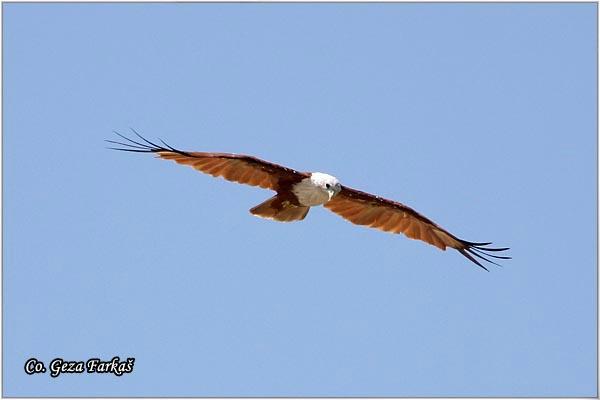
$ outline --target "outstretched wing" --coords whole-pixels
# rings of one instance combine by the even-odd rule
[[[454,248],[477,265],[487,270],[474,256],[491,263],[497,264],[485,257],[491,257],[501,259],[509,259],[510,257],[491,254],[488,252],[501,252],[509,248],[494,248],[484,247],[492,243],[474,243],[459,239],[427,218],[421,215],[414,210],[400,203],[343,186],[341,192],[327,203],[324,206],[345,219],[355,224],[362,225],[397,234],[402,233],[412,239],[421,240],[444,250],[448,247]]]
[[[140,140],[133,140],[116,132],[125,142],[106,140],[108,142],[122,147],[110,147],[115,150],[146,153],[154,153],[161,158],[174,161],[183,165],[188,165],[199,171],[235,182],[277,191],[282,182],[295,182],[310,176],[307,174],[250,156],[245,155],[222,153],[196,152],[188,152],[175,149],[161,141],[163,145],[158,145],[144,138],[133,130]]]

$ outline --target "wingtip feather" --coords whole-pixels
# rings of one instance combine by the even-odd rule
[[[489,254],[489,252],[501,252],[509,250],[509,247],[501,248],[496,248],[484,247],[493,244],[490,242],[480,243],[461,240],[462,248],[458,249],[457,250],[471,261],[478,265],[478,266],[482,266],[473,256],[490,263],[502,267],[501,265],[488,258],[488,257],[497,259],[506,260],[512,259],[512,257],[503,255],[493,254]]]

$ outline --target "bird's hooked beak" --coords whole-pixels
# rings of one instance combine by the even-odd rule
[[[339,183],[333,186],[328,189],[327,190],[328,195],[330,200],[338,194],[341,190],[341,186]]]

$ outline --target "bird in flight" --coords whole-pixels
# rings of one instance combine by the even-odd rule
[[[124,142],[109,140],[105,141],[121,147],[109,147],[115,150],[144,153],[153,153],[163,159],[190,166],[199,171],[231,181],[272,190],[277,194],[249,210],[255,216],[282,222],[303,221],[311,207],[321,205],[352,223],[398,234],[402,233],[412,239],[420,240],[444,250],[449,247],[454,249],[483,269],[488,270],[479,260],[499,265],[488,258],[503,259],[512,258],[501,254],[509,248],[495,248],[487,247],[492,243],[479,243],[466,241],[458,238],[429,219],[403,204],[344,186],[333,176],[318,172],[301,172],[251,156],[238,154],[206,152],[191,152],[175,149],[161,140],[162,145],[158,145],[144,138],[132,129],[133,133],[140,139],[135,140],[115,132]]]

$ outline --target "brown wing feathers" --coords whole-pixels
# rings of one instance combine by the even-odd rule
[[[341,192],[324,206],[350,222],[397,234],[402,233],[412,239],[421,240],[444,250],[448,247],[455,249],[475,264],[487,270],[477,259],[499,265],[487,257],[498,259],[508,259],[512,257],[490,254],[508,250],[508,248],[494,248],[486,247],[492,243],[481,243],[469,242],[458,238],[414,210],[400,203],[343,186]],[[162,145],[158,145],[144,138],[132,129],[135,134],[141,141],[134,140],[114,132],[127,142],[106,141],[124,147],[115,147],[111,149],[134,152],[154,153],[161,158],[174,161],[183,165],[188,165],[202,172],[236,182],[283,192],[289,191],[290,185],[310,176],[309,174],[300,172],[250,156],[224,153],[186,152],[171,147],[161,140]],[[289,211],[276,209],[270,210],[276,214],[262,213],[269,217],[283,221],[303,219],[308,211],[307,209]]]
[[[454,248],[477,265],[487,270],[476,258],[498,265],[487,257],[502,259],[507,259],[511,257],[495,255],[488,253],[508,250],[508,248],[492,248],[486,247],[489,243],[477,243],[464,241],[456,237],[416,211],[400,203],[386,199],[343,186],[341,192],[324,206],[345,219],[355,224],[362,225],[392,233],[403,233],[409,238],[423,241],[444,250],[448,247]]]
[[[280,181],[299,180],[309,175],[276,164],[267,162],[251,156],[223,153],[187,152],[175,149],[161,140],[162,146],[143,138],[135,130],[131,130],[138,136],[140,141],[133,140],[122,135],[117,132],[113,132],[127,142],[119,142],[110,140],[106,142],[126,147],[112,147],[116,150],[133,152],[154,153],[161,158],[174,161],[180,164],[191,166],[197,170],[217,177],[221,177],[231,181],[277,191]]]

